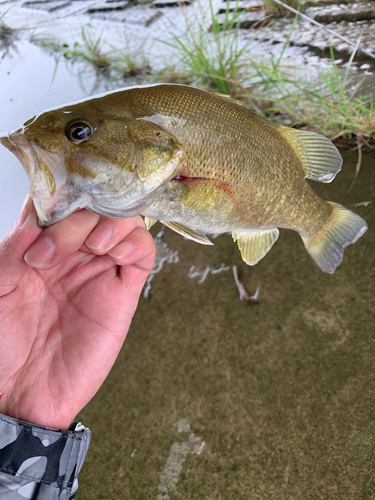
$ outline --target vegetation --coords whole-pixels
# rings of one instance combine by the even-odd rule
[[[211,0],[208,12],[202,7],[201,0],[197,0],[200,6],[200,16],[192,22],[183,6],[187,29],[186,33],[178,34],[174,26],[172,42],[158,41],[169,46],[175,56],[175,64],[156,75],[150,75],[151,68],[144,54],[144,47],[132,52],[128,38],[123,48],[109,47],[100,36],[94,38],[87,29],[82,28],[82,43],[75,43],[71,46],[42,41],[37,42],[54,53],[56,58],[56,68],[62,57],[71,71],[83,81],[83,76],[89,68],[94,68],[97,75],[115,83],[138,74],[152,81],[159,79],[195,85],[239,99],[245,105],[272,120],[320,132],[332,139],[356,145],[359,150],[363,147],[371,148],[375,143],[375,107],[373,98],[361,94],[364,75],[353,90],[349,82],[355,50],[344,72],[337,64],[331,46],[331,64],[325,72],[319,73],[319,82],[310,82],[295,73],[303,75],[302,69],[283,66],[284,54],[297,20],[295,19],[292,29],[279,57],[251,57],[253,44],[259,43],[254,39],[262,28],[252,30],[253,35],[245,39],[239,23],[240,10],[238,0],[234,8],[227,2],[225,13],[216,15]],[[302,6],[302,0],[288,0],[290,4]]]
[[[364,74],[354,89],[348,87],[348,81],[355,52],[354,51],[346,67],[345,73],[341,76],[336,63],[332,47],[331,52],[332,63],[325,73],[320,73],[321,86],[316,90],[311,83],[305,83],[295,96],[289,94],[285,99],[291,104],[284,110],[288,111],[295,125],[306,125],[313,128],[334,140],[340,138],[349,140],[353,138],[359,143],[369,146],[368,141],[375,141],[375,109],[373,97],[365,97],[360,93],[366,74]]]
[[[263,0],[264,9],[267,14],[279,17],[292,14],[289,10],[278,4],[272,0]],[[303,10],[309,6],[318,4],[318,2],[313,0],[283,0],[284,3],[298,10]]]
[[[32,39],[32,41],[54,55],[56,60],[55,73],[62,57],[70,71],[79,78],[82,87],[85,88],[84,82],[84,78],[88,71],[94,69],[98,80],[106,79],[112,82],[125,79],[132,76],[142,75],[144,76],[150,74],[151,70],[150,66],[144,54],[143,47],[138,48],[137,51],[131,52],[129,39],[125,37],[125,47],[119,48],[109,46],[102,40],[102,36],[94,37],[89,30],[82,27],[81,31],[82,39],[82,43],[76,42],[72,45],[62,44],[49,40]]]
[[[352,55],[343,74],[338,67],[331,46],[331,64],[326,71],[319,73],[319,82],[304,81],[303,77],[295,77],[296,72],[303,74],[301,69],[283,66],[283,57],[297,20],[295,20],[288,38],[279,57],[251,58],[250,45],[255,42],[255,34],[245,42],[240,36],[238,0],[233,12],[229,12],[229,0],[225,15],[220,18],[213,10],[211,1],[209,16],[201,6],[201,17],[194,24],[187,19],[188,30],[184,37],[174,35],[174,43],[168,43],[177,54],[178,67],[173,69],[171,76],[174,81],[180,81],[205,87],[241,100],[243,104],[275,121],[320,132],[334,140],[338,139],[368,147],[375,143],[375,112],[374,99],[361,95],[362,86],[366,72],[353,90],[348,84],[356,51]]]
[[[17,40],[18,36],[17,32],[6,24],[3,19],[6,13],[2,13],[4,14],[0,14],[0,52],[1,58],[4,58],[8,53],[11,48],[14,48],[14,42]]]
[[[245,56],[252,41],[252,36],[246,43],[240,44],[238,18],[240,13],[238,1],[231,12],[228,0],[225,12],[220,18],[214,13],[212,1],[210,4],[210,17],[205,10],[199,0],[198,0],[203,20],[197,19],[193,24],[184,10],[188,31],[183,34],[173,34],[174,43],[158,40],[173,49],[178,58],[176,77],[208,88],[222,93],[237,97],[241,89],[245,89],[244,84],[246,77],[247,65]]]

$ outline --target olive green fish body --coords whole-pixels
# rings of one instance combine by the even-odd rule
[[[344,247],[356,241],[368,228],[364,220],[342,206],[320,199],[306,182],[306,178],[329,183],[341,168],[341,156],[329,140],[320,135],[275,125],[253,113],[229,98],[184,85],[158,85],[120,90],[42,113],[6,138],[0,141],[18,156],[31,180],[31,191],[40,219],[48,225],[71,213],[75,208],[84,206],[100,214],[112,217],[129,217],[139,213],[147,217],[148,226],[158,220],[180,233],[201,243],[210,244],[205,234],[230,232],[238,243],[243,259],[249,264],[255,264],[268,252],[278,237],[278,228],[292,229],[299,232],[308,251],[323,271],[332,272],[341,261]]]
[[[194,228],[207,233],[215,233],[233,230],[233,222],[236,229],[252,227],[281,227],[311,233],[321,226],[321,219],[327,220],[333,208],[318,197],[306,182],[302,164],[292,147],[287,144],[281,132],[282,128],[272,124],[233,101],[217,95],[182,86],[162,86],[128,91],[128,105],[134,114],[139,113],[139,117],[156,123],[173,134],[184,149],[187,159],[187,164],[184,171],[189,180],[172,181],[172,185],[180,182],[184,187],[171,186],[145,212],[151,216],[154,209],[163,211],[164,218],[176,216],[181,208],[176,207],[176,201],[168,202],[168,197],[176,197],[179,190],[179,201],[189,213]],[[168,99],[159,97],[165,93],[165,87],[168,88]],[[184,223],[181,218],[177,222]],[[139,102],[145,103],[139,107]]]

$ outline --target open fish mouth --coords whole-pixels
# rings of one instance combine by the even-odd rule
[[[68,215],[78,208],[83,208],[91,202],[91,196],[84,192],[78,196],[74,196],[68,183],[68,176],[66,175],[65,160],[62,154],[47,151],[39,146],[32,143],[23,136],[21,129],[0,138],[0,142],[15,155],[22,165],[30,181],[31,185],[29,193],[33,199],[35,208],[38,216],[38,225],[41,227],[50,225],[60,220]]]

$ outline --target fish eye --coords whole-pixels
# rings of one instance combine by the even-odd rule
[[[65,134],[68,140],[74,144],[80,144],[89,140],[93,132],[92,126],[85,122],[75,122],[67,127]]]

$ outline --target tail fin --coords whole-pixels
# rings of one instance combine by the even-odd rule
[[[328,202],[333,208],[332,214],[321,229],[314,235],[307,237],[302,237],[306,249],[310,255],[322,270],[327,273],[332,274],[343,259],[344,248],[350,244],[354,243],[364,234],[368,227],[366,222],[360,217],[351,211],[340,205],[332,202]]]

